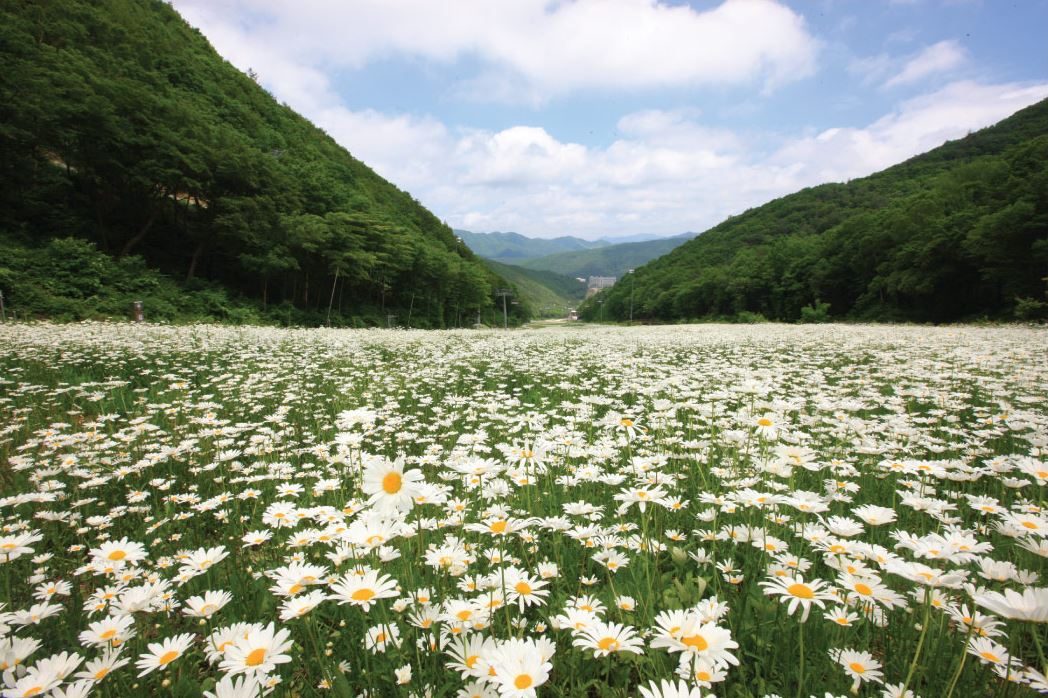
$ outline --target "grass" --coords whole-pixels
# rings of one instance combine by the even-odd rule
[[[135,326],[86,324],[0,326],[0,431],[3,603],[0,656],[11,695],[49,677],[52,686],[102,695],[256,695],[268,685],[277,695],[592,696],[674,695],[657,684],[685,680],[688,690],[725,697],[843,694],[880,695],[889,685],[925,696],[1027,695],[1043,684],[1045,627],[994,605],[988,591],[1031,590],[1037,615],[1048,617],[1041,588],[1048,520],[1044,515],[1048,332],[1032,329],[766,325],[427,332]],[[136,666],[155,643],[185,634],[191,642],[148,674]],[[81,637],[98,622],[125,617],[125,628],[107,641]],[[190,615],[207,591],[230,596],[219,609]],[[366,604],[338,588],[363,582],[375,598]],[[273,663],[257,672],[245,658],[262,646]],[[400,637],[380,650],[365,643],[368,633]],[[91,678],[105,654],[117,665],[97,683]],[[40,644],[26,655],[11,643],[31,638]],[[113,548],[129,553],[130,562],[107,558]]]

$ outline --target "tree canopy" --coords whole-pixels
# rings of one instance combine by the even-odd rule
[[[357,160],[324,133],[220,57],[203,36],[160,0],[51,0],[45,3],[15,0],[0,4],[0,197],[0,244],[17,251],[0,269],[11,304],[45,315],[48,311],[29,287],[54,241],[73,237],[112,259],[105,268],[131,268],[119,261],[133,255],[188,294],[209,288],[265,314],[311,323],[385,322],[388,314],[399,324],[450,326],[464,324],[497,301],[493,291],[502,284],[431,212]],[[89,312],[90,303],[83,303],[73,315]],[[111,291],[104,278],[98,294]]]

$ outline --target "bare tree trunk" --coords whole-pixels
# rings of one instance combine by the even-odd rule
[[[340,268],[336,266],[336,271],[333,282],[327,311],[327,315],[326,324],[330,327],[330,318],[335,294],[336,286],[337,285]]]
[[[263,282],[263,309],[264,313],[267,309],[268,303],[268,277],[264,277]]]
[[[127,241],[119,253],[118,257],[123,257],[130,253],[133,248],[144,239],[155,220],[158,214],[158,208],[153,208],[147,221],[137,234]]]
[[[204,248],[204,242],[199,242],[193,253],[189,267],[187,271],[186,280],[188,282],[194,278],[201,254]]]

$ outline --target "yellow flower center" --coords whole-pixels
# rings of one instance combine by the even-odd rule
[[[606,651],[617,651],[619,644],[615,638],[611,637],[606,637],[597,642],[599,649]]]
[[[761,417],[763,418],[758,419],[757,424],[763,427],[769,427],[773,425],[773,421],[770,419],[765,417]]]
[[[117,631],[114,629],[109,629],[99,634],[100,639],[108,640],[116,635]]]
[[[624,418],[620,420],[620,424],[624,427],[630,427],[634,426],[634,424],[633,420],[626,418]]]
[[[521,595],[527,595],[531,594],[532,590],[530,586],[526,582],[522,581],[516,584],[515,587],[516,592]]]
[[[871,596],[873,592],[870,587],[860,582],[854,585],[854,590],[858,593],[865,596]]]
[[[390,472],[383,477],[382,482],[382,489],[388,494],[395,494],[401,490],[402,486],[402,477],[400,473],[394,472]]]
[[[693,648],[696,651],[700,652],[705,650],[709,647],[708,643],[703,636],[697,634],[682,638],[682,643],[689,647]]]
[[[490,524],[490,529],[492,532],[500,534],[505,532],[507,527],[507,522],[503,520],[499,520]]]
[[[514,686],[519,690],[523,690],[528,688],[533,685],[533,680],[529,674],[519,674],[514,680]]]
[[[266,648],[257,648],[248,654],[245,659],[245,664],[248,666],[259,666],[265,661],[266,655]]]
[[[103,667],[96,672],[93,676],[95,681],[100,681],[105,678],[105,676],[110,672],[109,668]]]
[[[812,599],[815,595],[813,590],[807,585],[800,583],[794,583],[786,589],[788,593],[793,596],[804,599]]]
[[[39,694],[43,691],[43,686],[33,686],[25,691],[22,695],[27,697],[30,696],[35,696]]]
[[[472,615],[472,611],[468,609],[461,610],[456,615],[460,620],[464,621],[468,620]]]
[[[352,594],[351,597],[354,601],[368,601],[373,598],[376,594],[373,590],[366,588],[362,588],[364,589],[359,589]]]
[[[168,664],[173,661],[181,655],[178,651],[170,650],[160,657],[158,661],[159,665],[164,666]]]
[[[864,674],[866,670],[864,666],[856,662],[849,663],[849,668],[854,672],[858,674]]]
[[[127,555],[126,551],[120,550],[115,550],[108,555],[108,559],[112,561],[119,561],[125,559]]]

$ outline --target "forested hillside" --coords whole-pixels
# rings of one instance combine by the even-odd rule
[[[1042,101],[997,124],[871,176],[842,184],[828,184],[800,191],[727,220],[661,258],[635,271],[634,317],[652,321],[757,315],[776,320],[818,319],[825,316],[867,319],[942,322],[981,318],[1035,318],[1048,313],[1045,279],[1048,275],[1048,101]],[[621,284],[599,295],[608,317],[623,319],[629,315],[630,285]],[[583,309],[583,317],[596,317],[599,308],[594,298]]]
[[[509,282],[509,288],[519,300],[527,305],[526,314],[531,316],[546,317],[562,317],[566,315],[568,308],[575,308],[581,303],[586,291],[586,285],[574,278],[543,270],[535,270],[485,259],[485,262],[493,272]]]
[[[472,322],[477,311],[494,305],[493,289],[502,283],[435,217],[410,196],[383,179],[221,57],[170,6],[158,0],[54,0],[39,2],[13,0],[0,4],[0,285],[11,307],[29,316],[86,317],[125,312],[130,299],[144,299],[149,316],[158,319],[211,318],[342,324],[394,321],[415,326],[451,326]]]

